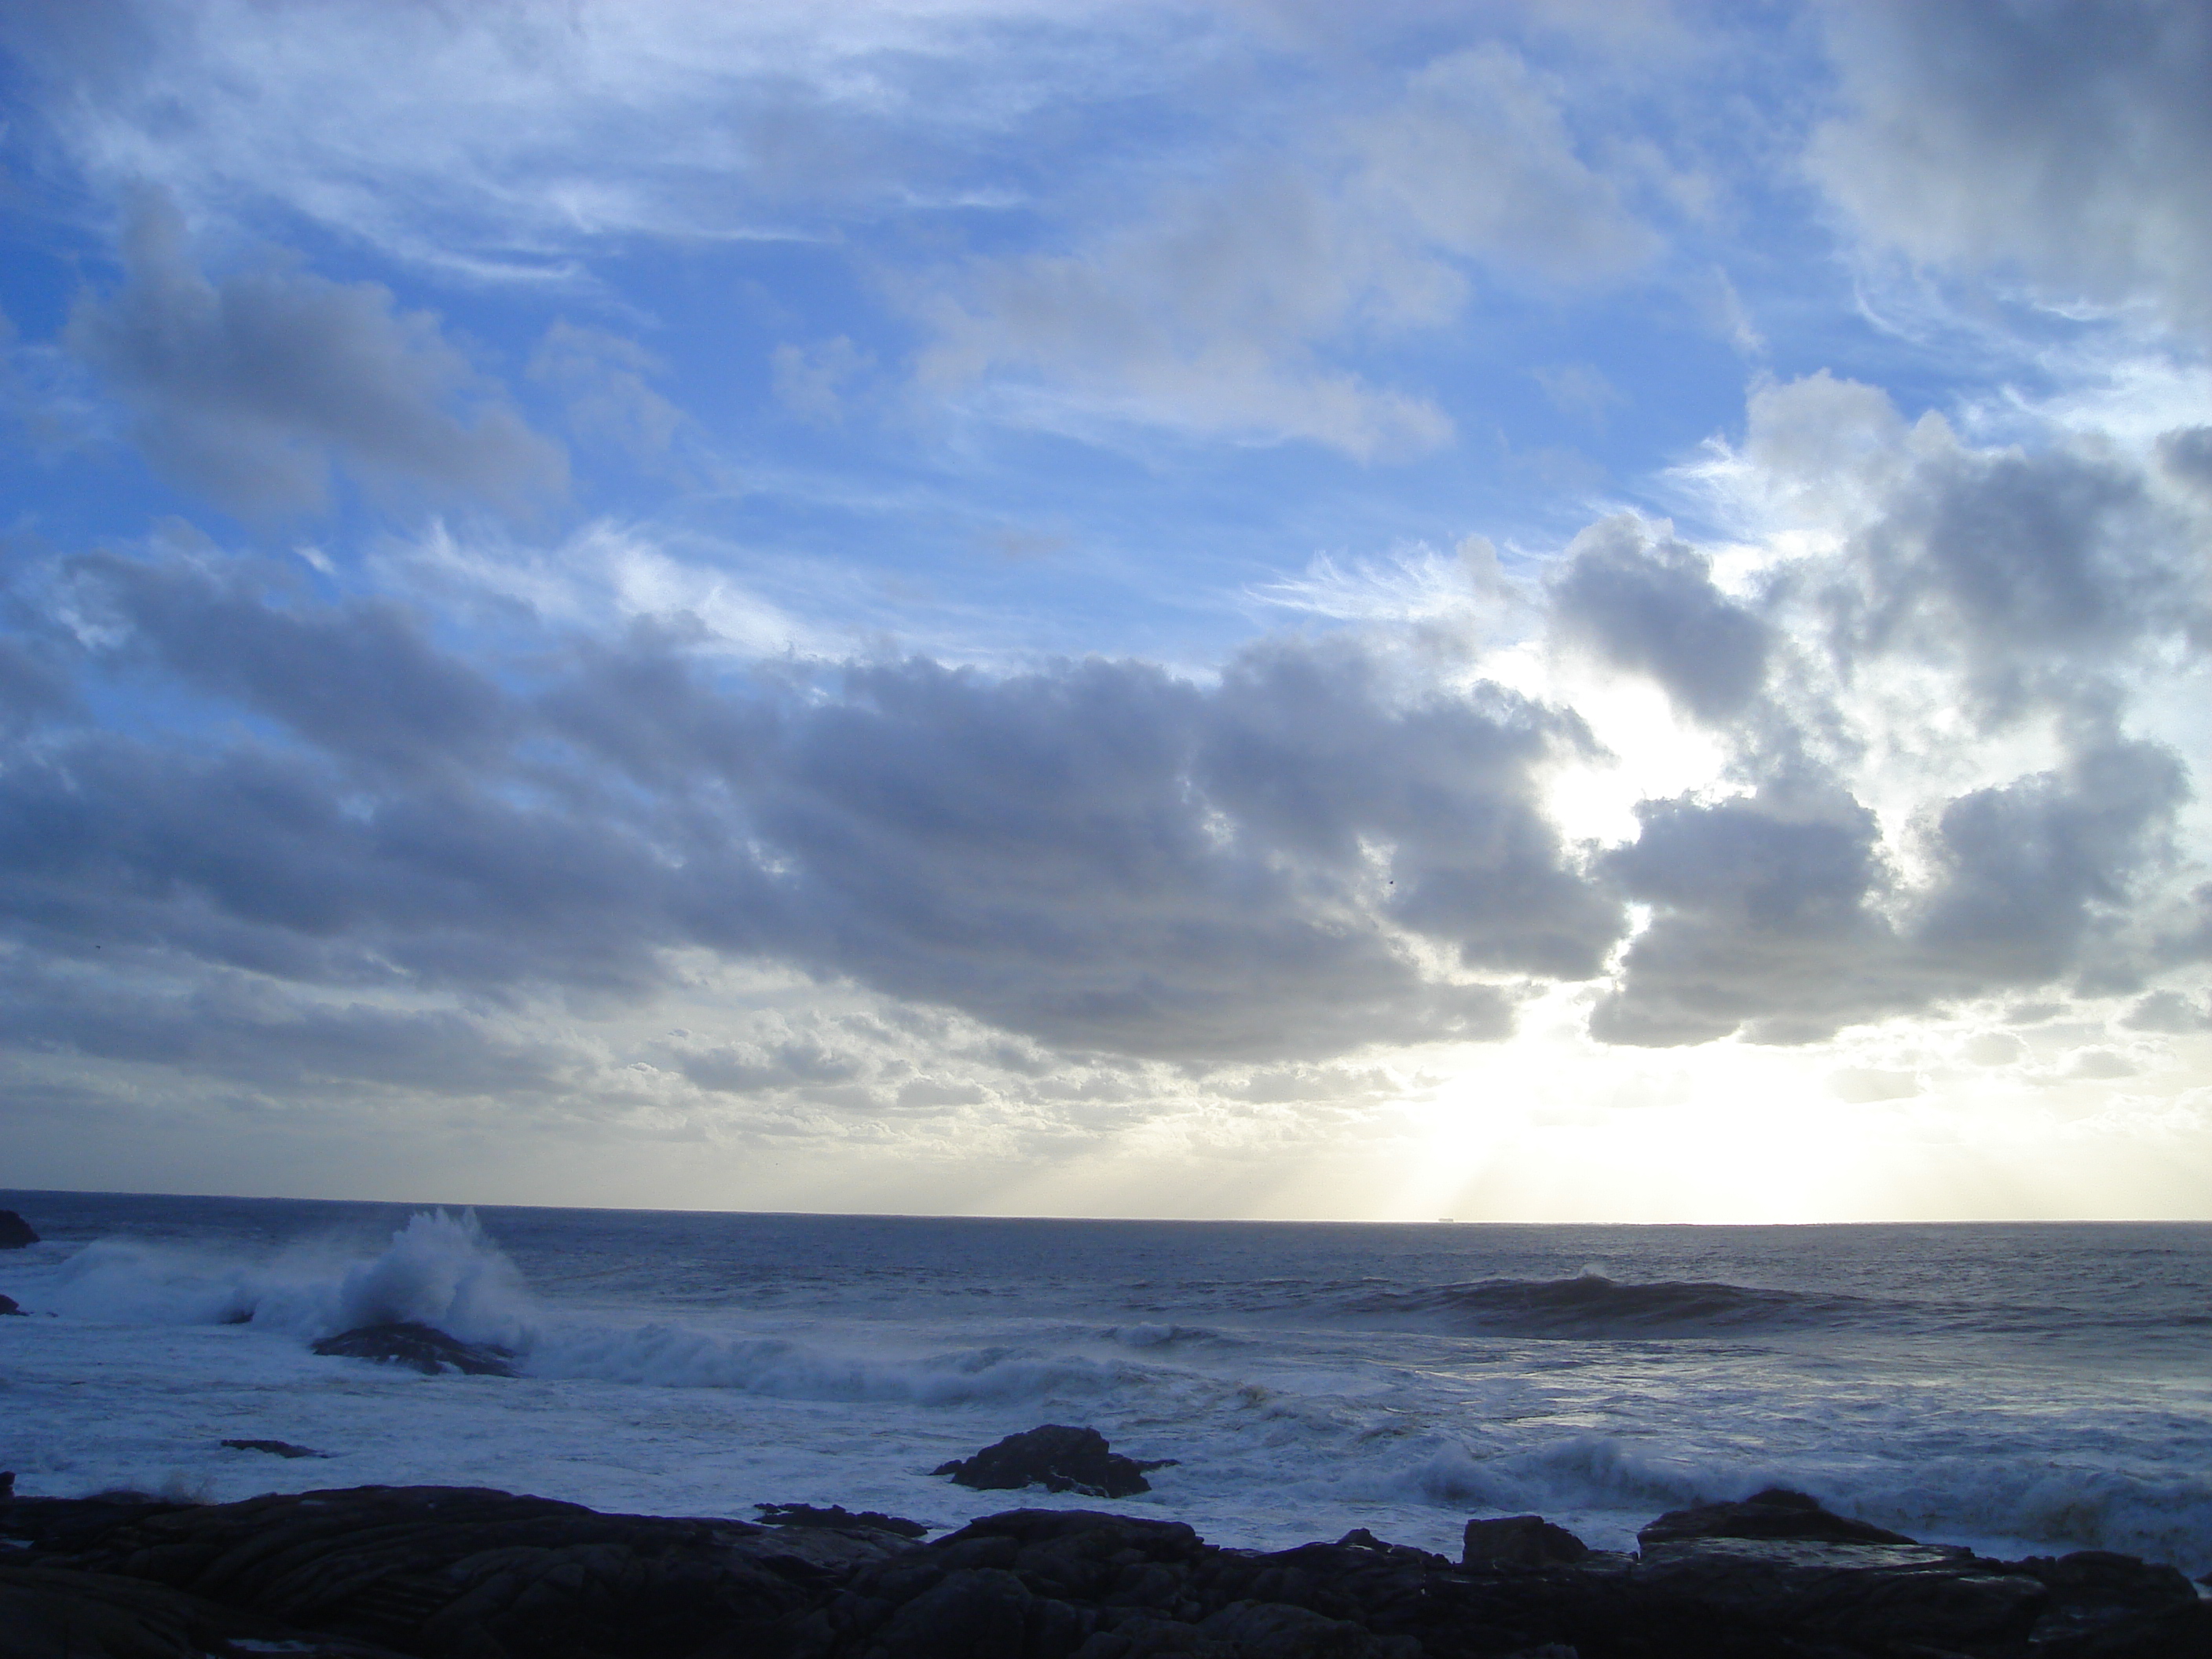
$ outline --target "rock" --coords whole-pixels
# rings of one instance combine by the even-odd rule
[[[1462,1565],[1489,1567],[1537,1567],[1575,1563],[1589,1555],[1589,1547],[1575,1534],[1534,1515],[1468,1521],[1465,1528]]]
[[[261,1452],[288,1459],[325,1458],[332,1455],[281,1440],[232,1438],[222,1440],[221,1443],[223,1448]]]
[[[920,1540],[931,1529],[926,1524],[873,1511],[854,1512],[835,1504],[824,1508],[809,1504],[759,1503],[753,1506],[761,1512],[763,1524],[775,1527],[799,1527],[862,1529]]]
[[[2056,1644],[2197,1605],[2197,1590],[2178,1569],[2104,1551],[2082,1551],[2056,1559],[2033,1558],[2012,1565],[2042,1583],[2051,1593],[2048,1604],[2033,1627],[2035,1643]]]
[[[966,1460],[948,1462],[931,1472],[936,1475],[951,1475],[955,1483],[979,1490],[1018,1490],[1037,1485],[1052,1492],[1074,1492],[1090,1497],[1119,1498],[1151,1491],[1144,1472],[1171,1464],[1174,1460],[1140,1462],[1111,1452],[1107,1440],[1095,1429],[1049,1425],[1008,1437]]]
[[[1639,1548],[1684,1539],[1706,1537],[1791,1540],[1843,1544],[1911,1545],[1917,1540],[1859,1520],[1834,1515],[1808,1494],[1771,1487],[1738,1503],[1708,1504],[1663,1514],[1638,1533]]]
[[[40,1243],[40,1237],[19,1213],[12,1210],[0,1208],[0,1249],[20,1249]]]
[[[898,1546],[820,1531],[769,1529],[743,1522],[605,1515],[574,1504],[478,1489],[369,1487],[265,1497],[158,1514],[113,1527],[55,1564],[153,1582],[260,1617],[424,1656],[529,1656],[531,1659],[663,1659],[663,1656],[775,1651],[769,1633],[821,1601],[860,1565],[881,1559]]]
[[[358,1328],[313,1343],[312,1351],[318,1355],[356,1358],[407,1366],[431,1376],[450,1370],[474,1375],[514,1376],[513,1352],[490,1344],[468,1344],[428,1326],[412,1321],[386,1322]]]
[[[1649,1546],[1636,1575],[1641,1587],[1692,1607],[1706,1620],[1752,1630],[1795,1633],[1875,1649],[1913,1645],[1945,1650],[2024,1642],[2050,1597],[2045,1586],[2032,1577],[1953,1547],[1705,1536]]]
[[[200,1659],[204,1656],[282,1653],[297,1659],[400,1659],[389,1650],[357,1641],[305,1632],[136,1578],[64,1570],[46,1564],[0,1561],[0,1653],[14,1659]]]
[[[1422,1659],[1422,1644],[1410,1637],[1377,1637],[1354,1621],[1331,1619],[1303,1607],[1277,1603],[1238,1601],[1208,1616],[1198,1624],[1199,1634],[1232,1644],[1240,1653],[1267,1655],[1267,1659]]]
[[[0,1316],[25,1316],[20,1305],[10,1297],[3,1294],[0,1294]]]

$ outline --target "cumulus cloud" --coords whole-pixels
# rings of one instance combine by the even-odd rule
[[[2212,223],[2203,210],[2201,182],[2212,161],[2212,118],[2202,90],[2212,76],[2212,15],[2193,0],[2093,0],[2087,3],[1929,5],[1909,0],[1854,1],[1826,8],[1830,41],[1850,111],[1820,131],[1811,152],[1815,173],[1871,234],[1921,259],[2024,272],[2053,294],[2117,302],[2147,297],[2174,318],[2200,326],[2212,319]]]
[[[324,506],[334,465],[374,491],[529,508],[564,488],[565,459],[558,447],[532,432],[442,337],[432,317],[395,313],[391,295],[373,283],[340,284],[282,267],[246,271],[210,282],[190,258],[181,216],[163,196],[141,191],[124,231],[125,284],[111,295],[82,297],[70,318],[67,342],[139,416],[139,441],[154,465],[235,512],[260,516]]]
[[[1723,720],[1741,711],[1759,690],[1766,674],[1767,626],[1753,611],[1729,599],[1714,586],[1707,557],[1675,541],[1653,544],[1633,516],[1620,516],[1591,526],[1576,538],[1553,583],[1554,618],[1567,637],[1583,641],[1620,668],[1649,673],[1686,710],[1707,720]]]

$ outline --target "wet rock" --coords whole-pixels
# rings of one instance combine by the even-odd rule
[[[1638,1533],[1639,1548],[1691,1538],[1710,1537],[1807,1540],[1839,1544],[1911,1545],[1917,1540],[1856,1519],[1834,1515],[1808,1494],[1771,1487],[1740,1502],[1710,1504],[1665,1513]]]
[[[358,1328],[313,1343],[311,1351],[319,1355],[363,1358],[408,1367],[433,1376],[449,1370],[475,1375],[514,1376],[514,1353],[495,1345],[466,1343],[430,1326],[414,1322],[390,1322]]]
[[[1913,1644],[1942,1649],[2024,1643],[2050,1597],[2043,1583],[1954,1547],[1707,1536],[1648,1547],[1636,1576],[1641,1587],[1693,1607],[1703,1617],[1752,1630],[1797,1633],[1875,1649]]]
[[[17,1212],[8,1209],[0,1209],[0,1249],[21,1249],[40,1243],[40,1237]]]
[[[776,1527],[805,1527],[873,1531],[915,1540],[923,1538],[930,1529],[928,1525],[875,1511],[852,1512],[837,1504],[822,1507],[809,1504],[759,1503],[754,1506],[761,1514],[763,1524]]]
[[[1145,1472],[1171,1464],[1175,1460],[1137,1461],[1111,1451],[1106,1439],[1095,1429],[1049,1425],[1008,1437],[967,1459],[940,1465],[932,1474],[951,1476],[955,1483],[979,1490],[1020,1490],[1035,1485],[1052,1492],[1074,1492],[1089,1497],[1119,1498],[1151,1491]]]
[[[1470,1566],[1507,1567],[1536,1567],[1570,1564],[1582,1560],[1590,1553],[1589,1547],[1574,1534],[1535,1515],[1469,1521],[1465,1528],[1462,1563]]]
[[[20,1305],[10,1297],[3,1294],[0,1294],[0,1316],[25,1316]]]
[[[288,1459],[326,1458],[332,1455],[280,1440],[231,1438],[221,1441],[222,1448],[260,1452]]]

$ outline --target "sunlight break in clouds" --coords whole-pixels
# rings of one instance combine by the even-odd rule
[[[16,204],[0,299],[12,519],[0,550],[0,1073],[19,1183],[734,1207],[1666,1219],[2203,1214],[2212,1184],[2212,418],[2198,242],[2210,30],[2184,4],[1786,7],[1753,17],[1501,6],[1344,17],[1290,5],[187,6],[146,1],[19,11],[3,24]]]

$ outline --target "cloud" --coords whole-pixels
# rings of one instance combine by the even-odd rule
[[[821,423],[842,420],[848,386],[874,368],[873,356],[855,347],[848,337],[839,336],[814,346],[779,345],[770,356],[775,396],[787,410],[803,419]]]
[[[245,271],[210,283],[189,259],[181,217],[162,196],[142,191],[131,208],[122,240],[125,283],[109,297],[82,296],[71,313],[66,341],[138,415],[138,441],[155,466],[236,513],[258,516],[315,509],[325,505],[334,465],[374,492],[530,509],[565,488],[565,458],[490,392],[425,313],[396,314],[390,294],[373,283],[340,284],[283,268]]]
[[[173,551],[139,562],[94,555],[74,562],[81,615],[106,618],[94,664],[170,675],[200,695],[250,708],[289,739],[70,733],[0,773],[0,902],[16,936],[66,953],[123,947],[318,985],[385,985],[493,997],[550,988],[633,997],[667,985],[671,951],[767,962],[966,1014],[1056,1046],[1214,1065],[1241,1059],[1326,1056],[1368,1045],[1503,1035],[1520,976],[1595,974],[1621,927],[1618,903],[1592,886],[1540,808],[1546,769],[1586,742],[1574,721],[1497,688],[1409,688],[1358,641],[1275,641],[1240,656],[1209,689],[1139,664],[1087,660],[996,679],[917,659],[710,678],[659,629],[538,654],[535,688],[520,696],[436,649],[403,611],[364,601],[326,602]]]
[[[1768,651],[1767,626],[1754,612],[1728,599],[1714,586],[1707,558],[1678,542],[1651,543],[1639,520],[1624,514],[1591,526],[1577,536],[1553,585],[1553,616],[1564,635],[1585,643],[1619,668],[1650,674],[1680,705],[1702,720],[1719,720],[1740,712],[1759,693],[1765,676]]]
[[[1935,962],[1963,967],[1983,982],[2028,984],[2055,979],[2075,963],[2100,912],[2120,910],[2187,793],[2186,770],[2174,753],[2155,744],[2114,740],[2088,746],[2060,771],[2039,774],[1959,797],[1942,809],[1934,839],[1942,872],[1917,918],[1916,944]]]
[[[566,398],[569,423],[577,436],[612,443],[640,462],[650,462],[665,453],[684,421],[683,413],[647,382],[666,366],[635,342],[609,332],[556,319],[545,333],[532,356],[527,372],[532,380],[555,387]]]
[[[1008,377],[1100,417],[1246,440],[1318,442],[1363,460],[1404,459],[1449,443],[1451,419],[1426,397],[1370,383],[1332,356],[1355,339],[1449,324],[1466,301],[1468,267],[1507,283],[1585,285],[1620,279],[1652,259],[1661,242],[1578,155],[1557,101],[1509,48],[1493,46],[1440,58],[1406,76],[1387,111],[1345,117],[1291,155],[1234,155],[1216,166],[1217,181],[1164,189],[1144,216],[1082,237],[1070,251],[980,258],[915,303],[939,337],[921,359],[925,382],[946,389]]]
[[[2175,990],[2162,990],[2146,994],[2131,1006],[2120,1022],[2127,1029],[2177,1035],[2212,1030],[2212,1005],[2203,1005]]]
[[[1810,154],[1814,173],[1871,235],[1917,258],[1989,270],[2021,270],[2055,296],[2154,302],[2174,319],[2200,327],[2212,319],[2212,222],[2203,211],[2201,181],[2212,164],[2212,120],[2202,89],[2212,76],[2212,16],[2192,0],[2100,0],[2069,4],[1928,5],[1901,0],[1826,6],[1828,38],[1850,111],[1818,132]]]

